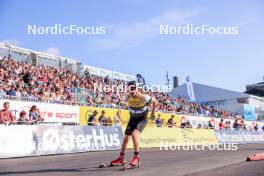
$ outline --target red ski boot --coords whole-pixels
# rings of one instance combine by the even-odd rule
[[[138,155],[135,155],[131,161],[130,164],[130,166],[135,167],[139,167],[139,159]]]
[[[110,164],[113,166],[117,166],[125,164],[124,163],[124,154],[120,154],[120,156],[116,159],[110,162]]]

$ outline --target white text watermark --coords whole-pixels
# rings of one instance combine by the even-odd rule
[[[238,27],[234,26],[218,26],[204,25],[196,26],[192,24],[187,24],[184,26],[180,26],[164,25],[160,25],[160,34],[163,35],[237,35],[238,33]]]
[[[102,26],[81,26],[73,24],[65,26],[61,24],[55,24],[51,26],[45,26],[31,25],[27,25],[27,34],[30,35],[102,35],[106,34],[106,27]]]
[[[184,143],[176,143],[165,141],[160,141],[160,150],[170,150],[175,151],[173,150],[194,151],[203,151],[207,149],[211,150],[228,151],[234,151],[238,149],[237,144],[238,143],[225,143],[211,144],[206,141],[199,143],[193,143],[192,141],[188,141]]]
[[[140,91],[138,90],[145,92],[171,92],[172,88],[172,86],[170,85],[144,85],[140,83],[135,84],[137,85],[129,86],[125,85],[127,84],[122,83],[117,85],[97,84],[95,82],[94,87],[94,92],[116,92],[120,93],[127,92]]]

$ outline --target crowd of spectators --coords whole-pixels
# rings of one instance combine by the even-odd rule
[[[5,102],[3,103],[3,107],[0,111],[0,124],[9,125],[14,124],[23,125],[21,124],[27,125],[31,125],[36,124],[40,121],[41,121],[45,120],[41,117],[41,115],[40,111],[36,105],[33,105],[27,113],[25,110],[23,110],[19,113],[19,117],[17,120],[16,118],[10,110],[10,104],[9,102]]]
[[[175,117],[172,113],[171,117],[166,120],[161,116],[163,115],[159,113],[156,118],[154,124],[157,127],[162,127],[166,126],[170,128],[176,127],[185,128],[210,129],[229,130],[241,130],[254,131],[258,131],[259,129],[259,124],[258,123],[246,124],[242,118],[230,119],[220,119],[219,123],[214,121],[214,124],[210,119],[206,124],[206,121],[199,121],[203,123],[201,123],[197,124],[197,122],[193,122],[189,120],[187,120],[178,124],[177,123],[174,119],[175,119]],[[264,132],[264,126],[262,127],[260,127],[262,131],[263,130]],[[192,122],[196,124],[193,126]]]
[[[122,80],[110,79],[108,76],[104,77],[92,75],[87,71],[81,76],[63,68],[55,68],[43,65],[35,66],[29,63],[16,61],[10,57],[4,57],[0,62],[0,96],[5,96],[43,101],[72,104],[81,103],[91,106],[116,107],[121,108],[126,108],[125,103],[125,96],[126,92],[114,91],[104,92],[106,91],[99,91],[95,89],[95,85],[105,85],[114,86],[127,83]],[[156,98],[157,102],[157,110],[169,112],[189,114],[202,114],[207,116],[223,118],[227,118],[233,115],[229,112],[212,107],[188,101],[187,99],[181,97],[177,98],[172,97],[165,93],[161,92],[153,92],[149,91],[148,94]],[[79,90],[85,90],[85,96],[79,94]],[[85,97],[84,102],[79,100],[78,97]]]
[[[210,121],[208,121],[208,124],[199,124],[194,127],[189,120],[180,124],[177,124],[177,121],[175,119],[175,115],[172,114],[166,121],[159,112],[155,120],[150,120],[150,125],[153,125],[157,127],[167,127],[172,128],[176,127],[181,128],[193,128],[202,129],[200,128],[208,129],[231,130],[231,129],[236,130],[258,131],[259,129],[258,123],[252,124],[252,126],[246,125],[243,119],[237,119],[233,120],[232,125],[230,119],[221,119],[219,124],[214,124]],[[3,107],[0,111],[0,124],[7,125],[17,124],[18,125],[32,125],[40,123],[45,123],[41,113],[37,106],[33,105],[28,111],[24,110],[19,112],[19,117],[15,117],[11,111],[9,102],[4,102]],[[106,126],[121,126],[125,124],[122,118],[121,110],[117,110],[115,116],[111,118],[110,116],[106,116],[106,111],[102,110],[98,116],[98,110],[94,110],[91,114],[85,114],[87,125],[90,126],[99,126],[97,125]],[[264,131],[264,126],[259,128]]]

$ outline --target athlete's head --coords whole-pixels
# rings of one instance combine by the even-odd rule
[[[129,93],[133,96],[134,95],[136,95],[137,89],[137,85],[136,81],[132,81],[128,82],[128,89]]]

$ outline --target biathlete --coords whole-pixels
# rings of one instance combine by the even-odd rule
[[[139,135],[143,130],[146,126],[148,122],[148,118],[147,116],[149,111],[149,107],[151,107],[151,119],[155,118],[154,114],[156,106],[156,104],[155,99],[146,94],[140,93],[137,87],[137,85],[136,81],[130,81],[128,84],[128,88],[129,92],[127,96],[126,97],[126,101],[129,108],[130,114],[130,118],[127,127],[125,131],[125,134],[121,148],[120,154],[118,158],[110,162],[111,165],[120,165],[124,164],[124,157],[128,142],[129,142],[130,136],[132,136],[133,143],[134,149],[134,156],[130,163],[130,166],[138,166],[139,162]]]

